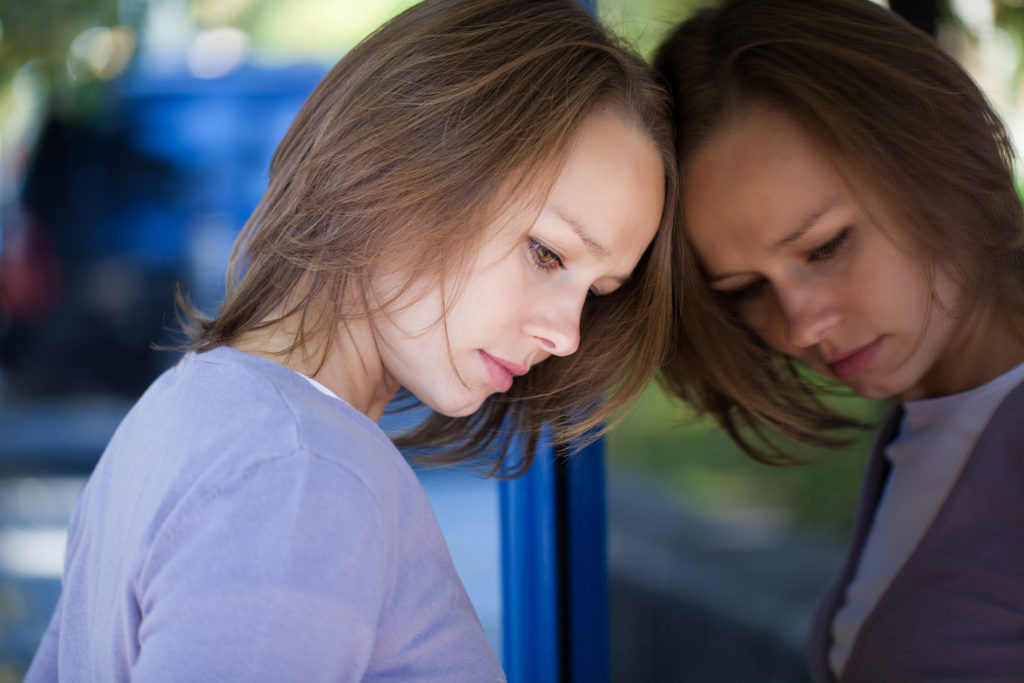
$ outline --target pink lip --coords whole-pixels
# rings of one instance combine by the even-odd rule
[[[490,380],[496,389],[501,392],[506,392],[511,388],[514,376],[518,376],[525,375],[529,368],[524,365],[511,362],[493,356],[482,350],[479,350]]]
[[[840,379],[847,379],[863,372],[873,364],[884,337],[880,337],[870,343],[852,350],[836,354],[826,359],[825,363],[834,376]]]

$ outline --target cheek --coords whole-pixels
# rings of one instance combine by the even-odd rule
[[[791,355],[795,355],[795,351],[788,342],[788,335],[784,318],[778,306],[772,301],[766,301],[749,306],[748,310],[741,312],[741,317],[750,329],[769,346],[775,349]]]
[[[962,290],[944,270],[940,269],[936,274],[934,283],[921,282],[918,286],[920,291],[920,309],[927,310],[930,305],[930,314],[929,327],[938,329],[941,336],[947,334],[958,325],[953,312],[960,310],[964,297]]]
[[[454,340],[476,340],[502,326],[504,316],[511,309],[510,296],[511,292],[518,291],[517,287],[511,286],[506,282],[498,281],[497,286],[489,279],[478,279],[468,283],[457,300],[449,306],[446,318],[449,336]]]

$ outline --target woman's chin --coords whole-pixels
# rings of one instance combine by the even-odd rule
[[[475,398],[466,402],[436,401],[423,400],[423,402],[436,413],[453,418],[467,417],[475,413],[483,404],[486,397],[481,398]]]

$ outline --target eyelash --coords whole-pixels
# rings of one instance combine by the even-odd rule
[[[534,239],[528,238],[528,244],[532,261],[537,268],[544,272],[550,272],[559,268],[565,271],[567,268],[562,258],[553,250]],[[588,291],[587,300],[593,300],[605,296],[593,288]],[[548,255],[550,260],[546,261],[542,261],[541,253]]]
[[[812,263],[827,263],[838,257],[849,244],[852,229],[847,227],[823,244],[811,252],[808,257],[808,261]],[[730,305],[735,306],[755,299],[762,295],[768,285],[768,281],[762,278],[756,280],[741,288],[724,293],[726,298]]]
[[[762,294],[767,284],[767,279],[760,278],[739,289],[729,291],[724,293],[727,300],[732,307],[757,298]]]
[[[818,248],[811,252],[808,259],[812,262],[827,262],[835,258],[842,253],[843,249],[848,245],[851,232],[851,228],[847,227],[842,230],[836,235]]]
[[[549,272],[558,268],[567,269],[562,259],[556,252],[532,238],[528,238],[527,242],[529,247],[531,259],[535,266],[542,271]]]

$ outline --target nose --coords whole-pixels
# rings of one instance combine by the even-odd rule
[[[528,316],[524,325],[524,331],[533,338],[544,352],[557,356],[568,356],[578,350],[580,341],[580,321],[584,296],[575,301],[557,301],[541,307]]]
[[[822,342],[841,321],[841,312],[826,288],[809,284],[805,284],[785,291],[778,291],[779,304],[785,321],[787,341],[800,348],[810,348]]]

